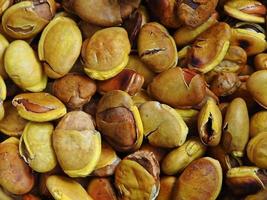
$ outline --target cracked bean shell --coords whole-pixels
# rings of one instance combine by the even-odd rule
[[[207,101],[201,109],[198,116],[198,128],[199,136],[203,144],[210,146],[217,146],[219,143],[221,139],[222,119],[222,115],[220,110],[216,103],[213,99],[208,99]]]
[[[4,61],[5,69],[8,75],[14,82],[18,86],[24,90],[27,90],[33,92],[39,92],[43,90],[46,86],[47,82],[47,77],[44,72],[41,64],[36,55],[34,51],[28,43],[22,40],[14,40],[7,48],[4,57]]]
[[[127,200],[129,199],[134,200],[138,200],[143,199],[152,200],[156,198],[158,194],[160,186],[159,173],[160,171],[158,162],[153,154],[154,153],[150,153],[143,151],[137,151],[134,153],[129,155],[122,160],[116,169],[115,176],[115,187],[117,188],[118,194],[121,200]]]
[[[267,177],[265,171],[257,167],[253,166],[239,166],[241,167],[237,167],[229,169],[226,174],[225,178],[225,182],[226,184],[229,188],[232,193],[238,196],[244,195],[253,194],[265,188],[267,183],[266,180]]]
[[[17,109],[18,112],[21,117],[28,120],[38,122],[42,122],[51,121],[59,118],[66,114],[66,108],[65,106],[62,102],[52,95],[48,93],[40,92],[42,93],[23,93],[18,95],[13,98],[12,103]]]
[[[189,70],[184,70],[181,68],[177,67],[172,69],[167,70],[157,75],[149,85],[148,88],[148,93],[154,98],[159,101],[169,105],[175,108],[190,108],[194,105],[199,104],[204,98],[206,94],[206,84],[204,79],[201,75],[196,73]]]
[[[264,5],[259,1],[251,0],[229,0],[231,1],[227,1],[224,5],[224,10],[228,15],[241,21],[251,22],[258,23],[264,23],[265,21],[264,16],[266,13],[266,9]]]
[[[36,1],[20,1],[16,3],[9,8],[4,13],[2,17],[2,25],[4,30],[6,34],[13,38],[20,39],[28,39],[33,37],[37,35],[49,22],[54,16],[56,11],[56,4],[54,0],[46,0],[44,1],[38,0]]]
[[[123,70],[127,64],[129,59],[129,55],[131,48],[130,43],[127,32],[124,28],[118,27],[112,27],[106,28],[98,31],[90,38],[86,39],[83,43],[82,50],[81,54],[84,67],[84,70],[87,75],[93,79],[101,80],[105,80],[113,77]]]
[[[213,25],[217,22],[218,15],[219,14],[215,13],[211,15],[208,20],[199,26],[193,29],[191,28],[193,27],[187,26],[185,25],[177,29],[173,36],[176,43],[176,45],[181,46],[187,45],[193,41],[194,41],[195,38],[203,32],[210,28]]]
[[[163,26],[156,22],[151,22],[145,24],[141,29],[138,38],[138,52],[139,56],[144,63],[153,71],[158,73],[164,71],[177,65],[178,59],[177,51],[175,43],[173,38]]]
[[[198,36],[189,51],[187,55],[187,62],[189,67],[200,72],[205,73],[209,72],[219,64],[223,59],[226,54],[230,44],[231,33],[231,29],[229,25],[223,22],[219,22],[214,25]],[[216,35],[216,37],[213,36]]]
[[[59,16],[53,19],[45,28],[42,33],[41,37],[38,44],[38,52],[39,58],[43,63],[44,69],[46,73],[49,78],[58,78],[62,77],[69,72],[74,65],[80,54],[82,43],[82,36],[80,31],[75,21],[67,17]]]
[[[47,122],[40,123],[32,122],[28,122],[24,129],[23,133],[20,139],[19,151],[21,156],[22,156],[26,163],[28,163],[31,168],[35,171],[42,173],[50,171],[55,167],[57,163],[55,154],[52,145],[52,136],[53,130],[54,128],[52,124]]]
[[[182,146],[172,150],[163,158],[161,165],[162,172],[168,175],[174,175],[178,173],[183,171],[191,162],[201,157],[205,154],[206,150],[206,146],[203,144],[201,142],[198,138],[189,138]]]
[[[234,45],[239,46],[245,50],[248,56],[251,56],[256,55],[266,50],[267,45],[266,44],[265,36],[264,34],[260,32],[256,32],[252,30],[246,29],[236,28],[232,28],[232,32],[230,41],[231,45]]]
[[[185,142],[188,132],[188,128],[182,118],[174,109],[169,106],[165,104],[161,104],[155,101],[148,101],[139,106],[139,110],[144,129],[144,134],[147,138],[149,143],[152,145],[165,148],[171,148],[175,147],[180,146]]]
[[[231,153],[233,155],[237,157],[243,157],[244,155],[245,148],[247,144],[249,137],[249,119],[248,110],[246,104],[246,102],[241,98],[235,98],[235,99],[231,101],[227,108],[223,124],[222,143],[223,147],[227,153]]]
[[[59,164],[63,170],[68,176],[73,177],[85,177],[89,175],[95,168],[99,160],[101,153],[101,137],[99,132],[95,130],[93,119],[90,115],[82,111],[73,111],[66,114],[60,121],[56,127],[53,133],[53,145],[56,155]]]
[[[109,144],[117,151],[127,152],[132,151],[139,149],[142,143],[143,139],[143,127],[141,119],[140,114],[137,108],[134,104],[129,94],[123,91],[118,90],[114,90],[105,94],[100,100],[98,104],[96,116],[96,123],[98,129]]]

